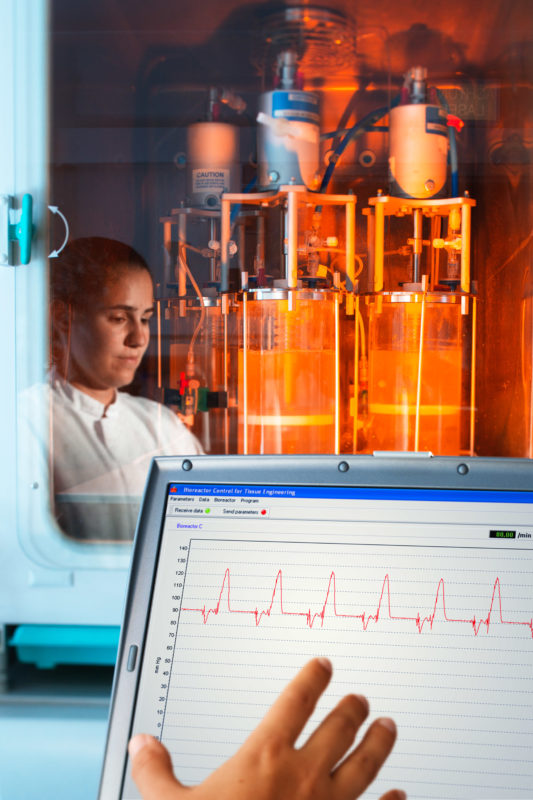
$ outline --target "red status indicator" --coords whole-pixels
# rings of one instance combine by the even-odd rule
[[[263,516],[267,514],[267,510],[266,509],[262,509],[261,511],[261,515],[263,515]]]

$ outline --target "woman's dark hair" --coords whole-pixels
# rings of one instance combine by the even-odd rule
[[[50,288],[52,301],[61,301],[75,308],[82,308],[89,302],[102,293],[103,289],[123,273],[125,269],[144,270],[150,274],[149,268],[143,257],[130,246],[118,241],[102,237],[86,237],[76,239],[70,242],[56,259],[50,260]]]

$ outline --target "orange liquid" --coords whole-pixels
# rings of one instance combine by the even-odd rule
[[[335,358],[333,350],[262,351],[252,350],[247,353],[247,418],[248,452],[260,454],[295,453],[333,453],[335,449]],[[239,352],[239,453],[244,451],[244,359],[242,348]]]
[[[395,350],[379,350],[370,353],[369,410],[371,428],[369,438],[369,450],[415,450],[417,388],[419,352],[403,352]],[[461,375],[462,353],[460,348],[444,348],[439,350],[424,350],[422,358],[418,450],[441,455],[454,455],[460,453],[461,426]]]

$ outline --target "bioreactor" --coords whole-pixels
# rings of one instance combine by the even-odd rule
[[[205,119],[188,128],[187,200],[164,219],[166,293],[159,304],[159,379],[166,399],[199,436],[208,452],[275,453],[367,453],[377,451],[423,451],[441,455],[475,454],[476,295],[470,269],[471,211],[476,202],[466,192],[458,197],[456,136],[463,122],[449,112],[444,94],[429,84],[426,68],[416,65],[405,74],[403,86],[387,106],[372,110],[350,128],[321,131],[321,96],[306,88],[296,49],[279,51],[275,61],[273,87],[257,98],[256,134],[257,160],[255,176],[241,189],[237,171],[239,127],[219,120],[219,105],[226,104],[238,118],[247,103],[229,90],[209,90]],[[388,140],[388,185],[369,198],[360,218],[366,231],[356,236],[356,195],[328,192],[337,165],[347,147],[362,135],[377,131]],[[208,261],[208,280],[200,285],[188,263],[192,252]]]

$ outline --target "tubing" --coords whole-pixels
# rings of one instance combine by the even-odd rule
[[[352,129],[350,128],[343,128],[338,130],[334,131],[327,132],[320,135],[320,140],[325,141],[329,139],[332,139],[347,133]],[[388,132],[389,128],[387,125],[383,125],[379,126],[375,125],[371,128],[375,132]]]
[[[236,218],[241,208],[241,204],[234,205],[230,215],[230,227],[233,227]],[[257,173],[243,190],[243,193],[249,193],[255,187],[257,180]]]
[[[319,189],[319,193],[324,193],[330,181],[337,163],[349,143],[371,128],[373,124],[386,115],[389,111],[389,107],[383,107],[369,113],[351,128],[348,131],[332,155],[329,163],[324,175]]]

